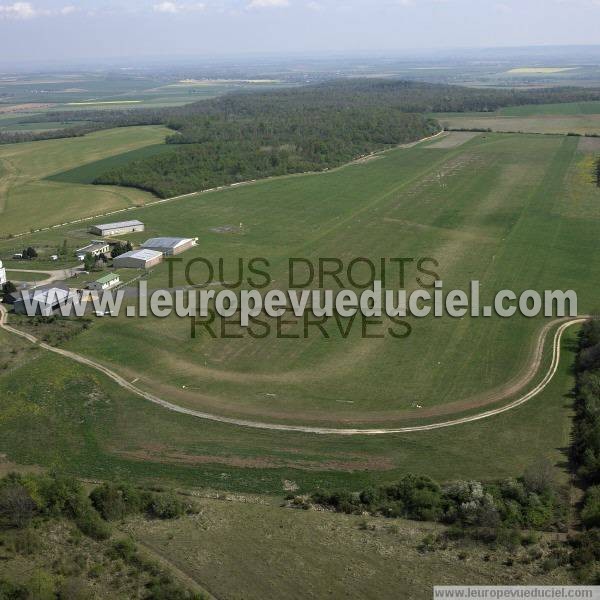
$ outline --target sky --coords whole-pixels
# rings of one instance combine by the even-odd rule
[[[233,0],[131,0],[127,1],[97,0],[78,2],[71,0],[33,0],[29,2],[0,0],[0,62],[4,64],[43,61],[73,62],[124,57],[139,58],[179,56],[205,58],[233,55],[256,54],[316,53],[339,52],[354,54],[367,51],[399,52],[409,49],[500,47],[542,45],[599,45],[600,0]]]

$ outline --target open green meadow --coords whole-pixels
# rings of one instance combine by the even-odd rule
[[[199,246],[180,257],[186,260],[202,256],[215,262],[224,258],[225,273],[215,273],[215,281],[236,281],[238,258],[267,257],[274,287],[287,287],[288,257],[339,257],[347,263],[356,257],[368,257],[378,263],[380,257],[435,258],[445,289],[468,289],[470,279],[481,280],[483,304],[500,290],[576,289],[580,315],[597,306],[595,283],[600,273],[600,252],[594,238],[600,216],[599,190],[592,184],[590,155],[579,151],[577,137],[483,134],[455,147],[440,147],[441,141],[388,153],[376,159],[325,174],[290,177],[197,196],[137,210],[133,214],[147,224],[147,232],[130,237],[136,242],[157,234],[199,237]],[[195,340],[190,337],[190,319],[120,318],[104,320],[68,344],[68,348],[97,359],[161,396],[186,406],[219,414],[288,423],[343,425],[411,425],[478,410],[528,388],[524,381],[544,318],[447,318],[408,319],[413,331],[408,338],[363,339],[361,322],[354,322],[346,340],[338,330],[333,319],[325,327],[331,338],[327,339],[312,325],[305,340],[302,323],[284,325],[282,331],[300,339],[276,339],[276,322],[265,339],[255,339],[231,323],[225,331],[242,339],[213,339],[199,326]],[[168,286],[166,264],[153,269],[148,281],[151,288]],[[415,262],[407,263],[405,285],[414,290],[418,274]],[[189,270],[195,282],[203,283],[207,272],[197,264]],[[400,285],[397,268],[388,268],[388,288]],[[390,322],[367,328],[371,335],[385,334]],[[175,269],[174,285],[185,284],[182,267]],[[40,232],[31,239],[49,242],[54,232]],[[324,287],[337,287],[330,279]],[[420,274],[426,283],[432,277]]]
[[[564,338],[563,355],[559,371],[545,391],[521,407],[489,419],[434,431],[392,435],[341,437],[249,429],[211,422],[170,412],[126,392],[104,376],[58,356],[49,354],[0,330],[0,393],[4,403],[0,421],[0,451],[16,464],[57,467],[84,478],[113,480],[121,478],[142,483],[163,483],[186,488],[205,488],[281,495],[291,484],[302,493],[318,488],[359,490],[371,484],[392,482],[409,472],[429,475],[442,482],[457,479],[489,480],[520,475],[527,466],[543,455],[562,468],[566,463],[571,427],[572,405],[571,395],[574,332]],[[42,328],[30,328],[40,336]]]
[[[134,210],[127,214],[146,222],[147,232],[130,236],[134,244],[156,234],[199,237],[199,244],[180,258],[224,259],[225,273],[215,273],[215,283],[236,281],[238,258],[266,257],[274,287],[287,288],[287,257],[338,257],[347,262],[357,257],[435,258],[445,289],[467,289],[470,279],[481,280],[483,304],[499,289],[575,289],[578,293],[580,314],[595,308],[600,256],[595,234],[600,216],[599,192],[592,181],[593,157],[588,140],[562,136],[504,134],[452,135],[325,173],[273,179]],[[239,428],[172,413],[129,394],[101,375],[56,356],[23,350],[8,355],[0,384],[6,408],[0,422],[4,451],[18,464],[60,465],[78,475],[109,479],[116,472],[140,481],[163,480],[185,486],[278,493],[287,479],[303,490],[391,481],[410,471],[442,479],[516,476],[538,455],[550,456],[556,464],[564,463],[571,423],[572,332],[565,338],[560,371],[545,392],[516,410],[482,421],[434,431],[376,437],[335,437]],[[540,379],[524,382],[543,319],[410,319],[410,337],[362,339],[360,325],[355,324],[346,340],[330,321],[326,340],[314,326],[305,340],[300,324],[283,326],[286,334],[300,333],[300,339],[254,339],[230,324],[227,332],[242,334],[242,338],[216,340],[203,333],[191,340],[188,319],[128,319],[124,317],[99,319],[65,343],[64,347],[99,360],[137,385],[175,403],[214,413],[276,423],[377,426],[414,425],[481,411],[525,391]],[[67,239],[72,246],[87,236],[85,223],[32,233],[16,243],[52,248]],[[52,173],[71,173],[74,182],[90,178],[72,153],[72,161]],[[163,264],[149,274],[150,288],[168,286],[167,266]],[[415,290],[419,274],[414,261],[406,264],[405,285]],[[388,265],[387,284],[392,289],[401,284],[398,270]],[[85,142],[101,136],[131,136],[132,129],[86,135]],[[151,148],[157,144],[149,136],[163,134],[159,128],[139,128]],[[43,181],[43,185],[72,186],[96,193],[88,184]],[[0,241],[1,259],[14,250],[15,240]],[[175,268],[174,285],[185,285],[182,268]],[[200,284],[207,274],[196,266],[190,273]],[[52,141],[17,146],[51,147]],[[542,371],[549,365],[548,345]],[[338,287],[330,279],[324,287]]]
[[[197,500],[202,515],[198,518],[185,518],[173,523],[150,522],[139,519],[128,523],[124,528],[143,547],[162,557],[219,598],[237,598],[242,581],[244,598],[258,600],[269,597],[338,598],[363,598],[429,600],[432,596],[432,581],[439,585],[492,584],[563,584],[570,578],[563,568],[547,574],[527,558],[527,549],[489,551],[486,547],[467,542],[443,544],[431,551],[424,550],[426,541],[445,531],[441,527],[395,519],[387,520],[277,508],[261,500],[239,502],[234,495],[231,501],[204,499]]]
[[[67,181],[52,181],[51,176],[80,167],[79,177],[85,174],[89,182],[89,174],[83,165],[149,147],[156,153],[156,147],[162,145],[168,130],[160,126],[115,129],[93,133],[83,137],[4,145],[0,147],[0,238],[62,223],[112,210],[141,205],[153,198],[151,194],[133,189],[117,188],[110,186],[91,186],[78,183],[82,179],[66,177]]]

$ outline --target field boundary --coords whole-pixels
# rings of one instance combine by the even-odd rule
[[[579,316],[565,322],[563,318],[555,320],[550,325],[561,323],[554,335],[552,350],[552,359],[549,369],[541,381],[530,391],[502,407],[451,420],[418,426],[391,428],[339,428],[269,423],[222,416],[186,408],[172,403],[137,387],[115,372],[100,363],[76,353],[49,345],[40,341],[34,336],[8,325],[8,314],[5,308],[0,304],[0,328],[25,339],[39,347],[99,371],[123,388],[144,399],[173,412],[215,422],[256,429],[326,435],[379,435],[409,433],[439,429],[468,423],[498,415],[518,407],[542,392],[554,377],[560,362],[562,336],[569,327],[583,323],[591,317],[587,315]],[[539,352],[543,352],[547,334],[541,336],[538,348]]]

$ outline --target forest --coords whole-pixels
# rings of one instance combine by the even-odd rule
[[[399,80],[375,79],[344,79],[308,86],[261,92],[239,92],[174,108],[100,111],[55,112],[28,119],[39,121],[85,119],[86,125],[47,132],[0,133],[0,143],[15,143],[40,139],[82,135],[94,130],[112,127],[163,124],[174,131],[165,141],[173,146],[173,151],[131,162],[101,174],[93,183],[129,186],[150,191],[160,197],[168,197],[242,181],[302,172],[327,170],[373,152],[429,136],[440,130],[440,125],[426,114],[434,112],[494,111],[502,107],[515,105],[600,100],[600,90],[568,87],[528,90],[482,89]]]
[[[542,90],[519,92],[508,90],[486,90],[402,81],[354,79],[276,91],[239,93],[147,115],[149,124],[162,121],[175,132],[165,142],[179,147],[177,151],[130,163],[102,174],[94,183],[137,187],[152,192],[161,197],[168,197],[242,181],[302,172],[330,169],[367,154],[428,136],[440,130],[439,124],[425,114],[440,111],[491,111],[505,105],[600,98],[600,92],[576,89]],[[127,117],[117,117],[119,123],[132,124]]]
[[[418,114],[404,113],[397,109],[366,108],[339,110],[332,107],[298,109],[274,106],[272,111],[262,111],[259,116],[240,113],[199,115],[168,124],[178,132],[167,138],[167,142],[178,148],[171,153],[163,153],[159,156],[132,162],[102,174],[93,183],[132,186],[151,191],[161,197],[167,197],[252,179],[311,171],[319,171],[341,165],[357,157],[388,147],[428,136],[439,130],[437,122]]]

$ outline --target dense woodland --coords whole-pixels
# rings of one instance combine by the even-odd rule
[[[435,121],[416,114],[402,112],[396,109],[367,109],[363,108],[340,110],[329,108],[299,110],[275,107],[273,111],[255,115],[205,114],[169,123],[178,133],[168,137],[167,143],[180,146],[172,152],[151,158],[132,162],[101,175],[94,183],[134,186],[151,191],[162,197],[167,197],[242,181],[286,174],[322,170],[340,165],[362,155],[397,144],[422,138],[437,132],[439,126]]]
[[[422,115],[435,111],[488,111],[511,104],[569,101],[600,98],[600,92],[572,89],[519,92],[507,90],[484,90],[401,81],[349,80],[291,89],[258,93],[237,93],[163,112],[164,123],[176,132],[167,138],[167,143],[181,147],[177,151],[131,163],[103,174],[97,178],[96,183],[132,186],[151,191],[163,198],[241,181],[301,172],[329,169],[371,152],[425,137],[439,131],[439,123]],[[147,116],[154,123],[159,115],[153,113]]]

